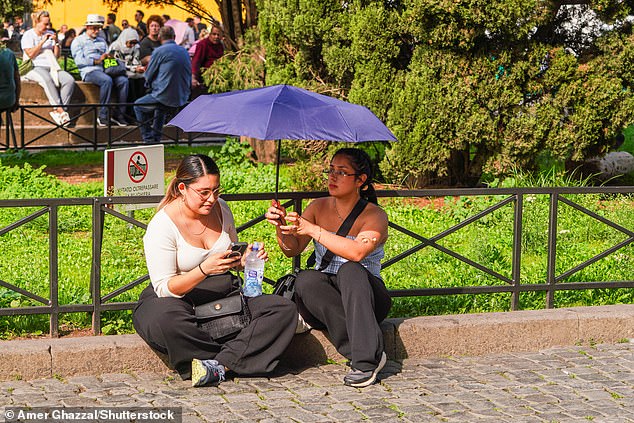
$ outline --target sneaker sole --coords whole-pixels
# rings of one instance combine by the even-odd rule
[[[201,360],[193,359],[192,362],[192,386],[195,387],[200,385],[202,380],[207,376],[207,370],[203,364]]]
[[[371,377],[367,380],[362,382],[356,383],[349,383],[344,380],[344,384],[348,386],[359,388],[365,387],[375,383],[378,373],[382,370],[386,363],[387,359],[385,352],[383,352],[379,363],[377,367],[373,372]]]

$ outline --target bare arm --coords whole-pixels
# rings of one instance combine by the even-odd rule
[[[312,216],[306,217],[291,213],[287,216],[287,220],[296,224],[292,226],[287,226],[288,230],[296,233],[299,238],[308,237],[316,240],[336,255],[351,261],[359,262],[375,250],[377,246],[383,243],[387,240],[388,219],[384,211],[378,207],[369,205],[369,209],[365,210],[357,220],[360,227],[355,239],[351,239],[329,232],[313,222]],[[281,230],[286,230],[283,225]]]
[[[299,236],[290,229],[289,228],[286,218],[286,209],[274,200],[272,200],[271,206],[265,215],[269,223],[275,226],[276,230],[276,236],[278,244],[287,257],[293,257],[301,254],[311,240],[311,236]],[[305,218],[314,217],[311,210],[310,210],[313,203],[311,203],[304,214]]]

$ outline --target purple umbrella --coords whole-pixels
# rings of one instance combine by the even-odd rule
[[[188,132],[214,133],[238,136],[246,136],[264,140],[278,140],[275,197],[278,193],[280,152],[281,139],[304,140],[319,140],[353,142],[374,141],[397,141],[391,131],[366,107],[350,103],[289,85],[276,85],[267,87],[201,96],[195,99],[168,123]]]

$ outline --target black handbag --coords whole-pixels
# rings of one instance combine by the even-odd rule
[[[274,286],[273,294],[282,296],[292,301],[294,296],[295,290],[295,281],[300,270],[301,269],[297,268],[291,273],[283,276],[277,280]]]
[[[240,291],[236,291],[229,296],[220,299],[196,306],[194,311],[198,326],[203,330],[208,333],[211,339],[220,343],[235,337],[241,330],[249,325],[251,320],[251,315],[246,301]]]
[[[293,300],[295,289],[295,281],[300,271],[300,268],[295,268],[293,272],[283,276],[277,280],[274,286],[273,294],[282,296],[291,300]],[[366,199],[360,199],[336,232],[337,235],[346,237],[356,219],[365,208],[368,203]],[[334,254],[328,249],[321,260],[319,271],[320,270],[326,269],[334,257]],[[307,262],[307,267],[312,267],[315,263],[315,254],[313,251]]]

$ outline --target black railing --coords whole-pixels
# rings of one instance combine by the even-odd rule
[[[406,235],[417,241],[416,245],[385,260],[382,265],[384,269],[426,248],[433,248],[488,275],[501,283],[473,286],[406,289],[389,291],[393,297],[504,293],[511,293],[511,310],[519,309],[519,293],[524,292],[547,292],[545,308],[552,308],[555,291],[597,289],[634,288],[634,280],[563,282],[569,277],[634,242],[634,231],[610,220],[572,200],[567,196],[597,194],[608,195],[621,194],[630,195],[634,193],[634,187],[598,187],[591,188],[442,189],[438,190],[378,191],[378,198],[407,197],[441,197],[466,198],[479,196],[489,198],[504,197],[484,210],[477,212],[438,234],[421,234],[393,222],[389,223],[391,236],[396,232]],[[0,315],[50,314],[50,332],[53,337],[58,335],[58,317],[60,313],[92,312],[93,332],[98,335],[101,331],[101,314],[107,311],[132,309],[136,302],[110,302],[116,297],[148,280],[147,274],[135,278],[130,274],[130,281],[106,294],[102,293],[102,250],[105,216],[109,215],[142,229],[146,229],[146,224],[130,216],[114,210],[113,205],[122,204],[159,203],[161,197],[106,197],[59,199],[0,200],[0,208],[38,208],[34,212],[0,229],[0,237],[48,213],[50,296],[46,298],[18,287],[12,283],[0,279],[0,286],[24,296],[41,305],[0,309]],[[92,206],[92,248],[90,286],[91,304],[59,304],[58,208],[68,206]],[[513,207],[512,254],[510,277],[504,275],[440,244],[440,240],[510,205]],[[570,269],[557,273],[556,269],[558,245],[557,240],[559,204],[564,204],[625,235],[624,240]],[[546,278],[542,283],[521,284],[521,266],[524,200],[537,195],[549,196]],[[326,193],[301,192],[278,194],[285,205],[301,212],[305,201],[326,195]],[[273,199],[273,193],[222,195],[226,201],[258,201]],[[263,221],[262,214],[236,228],[241,232]],[[1,260],[12,260],[11,253],[6,251]],[[293,267],[299,266],[301,257],[294,257]]]
[[[130,111],[124,116],[130,125],[122,127],[115,125],[108,119],[106,127],[99,127],[97,120],[99,109],[104,105],[96,103],[66,104],[65,107],[70,115],[70,121],[63,125],[59,125],[49,116],[48,111],[62,105],[20,105],[17,112],[19,117],[19,128],[15,129],[17,122],[12,121],[10,112],[4,113],[3,120],[5,127],[1,132],[4,137],[0,141],[0,149],[50,149],[87,148],[95,150],[106,148],[111,148],[114,144],[118,147],[135,146],[142,142],[139,129],[142,124],[147,123],[152,124],[151,120],[144,122],[139,122],[132,111],[133,103],[111,103],[104,106],[108,109],[109,116],[114,116],[114,111],[121,106],[125,107]],[[164,126],[161,132],[162,138],[161,144],[170,145],[184,144],[190,146],[194,144],[206,144],[224,141],[226,137],[222,135],[197,133],[186,133],[175,127]],[[46,138],[60,132],[77,138],[71,141],[50,143]],[[166,124],[179,109],[169,109],[165,119]],[[26,125],[29,118],[33,121],[47,125]],[[26,133],[30,130],[37,129],[37,133],[30,136]],[[159,103],[153,104],[146,104],[163,107]],[[81,120],[87,124],[80,125]]]

